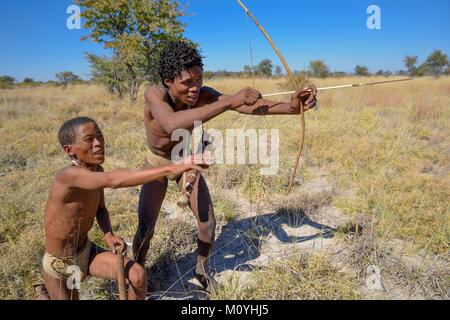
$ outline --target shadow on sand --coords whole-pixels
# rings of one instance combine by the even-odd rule
[[[334,237],[334,229],[326,225],[318,223],[310,219],[301,209],[281,208],[277,212],[236,220],[224,225],[213,247],[210,259],[210,266],[214,273],[220,273],[227,270],[250,271],[256,267],[250,262],[260,257],[263,244],[267,242],[273,237],[275,241],[282,245],[290,245],[311,242],[317,239],[329,239]],[[204,299],[205,295],[202,290],[191,282],[196,262],[197,255],[195,251],[175,260],[164,273],[168,275],[166,280],[157,284],[159,290],[151,293],[149,299],[180,299],[184,300],[195,299]],[[287,230],[291,230],[296,228],[295,236],[290,235]],[[301,232],[304,228],[307,232]]]

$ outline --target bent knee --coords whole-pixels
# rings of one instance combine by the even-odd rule
[[[135,262],[129,271],[129,274],[128,279],[131,285],[135,287],[143,287],[147,285],[147,275],[146,271],[142,266]]]

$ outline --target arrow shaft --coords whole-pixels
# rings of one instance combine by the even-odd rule
[[[320,91],[324,91],[338,89],[353,87],[367,86],[374,85],[389,83],[396,82],[413,80],[410,77],[406,79],[388,80],[368,83],[350,84],[334,86],[318,88],[317,90]],[[262,95],[263,98],[282,95],[287,95],[292,94],[296,91],[286,91],[288,92],[284,92],[267,94]]]

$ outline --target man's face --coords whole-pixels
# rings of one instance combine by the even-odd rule
[[[203,71],[199,66],[195,66],[181,72],[181,74],[172,81],[170,80],[166,80],[165,83],[169,88],[170,91],[173,96],[184,104],[191,106],[196,104],[199,96],[200,90],[203,84]]]
[[[75,142],[69,146],[65,146],[66,152],[75,159],[88,164],[99,165],[103,163],[105,159],[104,152],[105,142],[101,131],[95,123],[90,122],[80,126],[76,129]]]

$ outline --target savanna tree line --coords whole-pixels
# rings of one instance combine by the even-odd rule
[[[177,0],[74,0],[82,9],[82,16],[85,30],[89,30],[89,34],[82,38],[83,41],[89,40],[101,44],[113,54],[109,56],[101,56],[86,52],[86,58],[91,68],[91,78],[89,82],[101,83],[107,87],[110,92],[121,97],[128,95],[132,104],[136,101],[139,90],[144,83],[159,83],[156,62],[160,51],[165,41],[179,39],[190,41],[183,36],[186,23],[182,22],[181,18],[186,15],[186,7],[181,7]],[[349,76],[353,75],[362,76],[389,76],[393,74],[416,76],[433,76],[450,75],[450,64],[448,56],[440,50],[435,50],[419,65],[417,56],[406,56],[403,60],[406,70],[397,71],[379,70],[372,72],[366,66],[356,65],[353,72],[331,71],[329,66],[322,60],[311,61],[307,70],[296,71],[295,73],[306,76],[320,78]],[[241,71],[205,71],[205,78],[220,77],[281,77],[285,74],[279,65],[274,65],[270,59],[264,59],[254,66],[245,65]],[[57,82],[49,80],[50,84],[66,85],[87,82],[71,71],[62,71],[55,75]],[[0,76],[0,88],[10,88],[18,84],[15,78],[8,76]],[[31,78],[25,78],[20,85],[28,85],[41,84]]]

